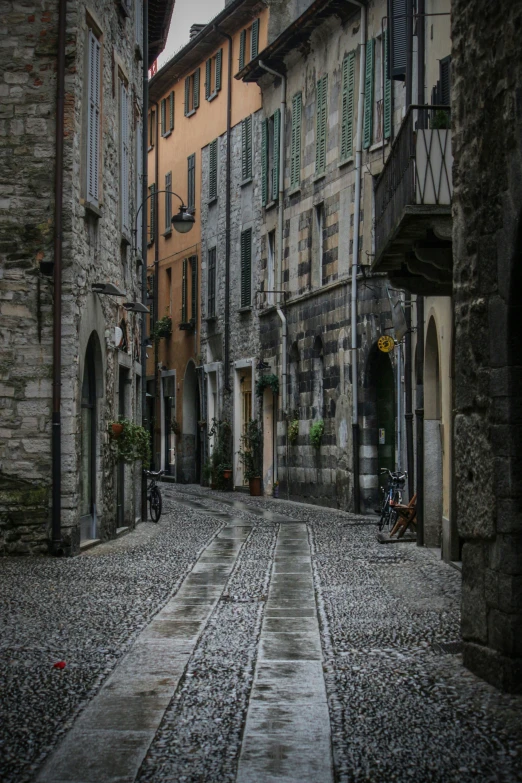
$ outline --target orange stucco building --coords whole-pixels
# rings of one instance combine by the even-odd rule
[[[154,464],[174,476],[177,481],[199,481],[201,468],[200,403],[201,384],[198,369],[202,363],[200,351],[201,317],[200,299],[201,263],[201,198],[208,199],[208,189],[202,195],[201,176],[202,150],[214,140],[227,137],[227,131],[261,108],[260,87],[233,79],[239,69],[268,44],[268,8],[258,0],[234,0],[205,28],[194,24],[190,42],[153,76],[149,88],[149,141],[148,174],[149,193],[157,193],[149,201],[149,239],[147,265],[151,314],[151,336],[156,322],[168,333],[170,317],[171,333],[156,339],[148,350],[147,388],[151,426],[154,432]],[[180,234],[171,226],[171,216],[177,213],[182,201],[196,220],[189,233]],[[220,160],[216,165],[216,187],[226,179],[226,163]],[[179,197],[166,195],[170,189]]]

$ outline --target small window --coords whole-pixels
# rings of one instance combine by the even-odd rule
[[[241,307],[251,307],[251,266],[252,244],[252,230],[249,229],[241,233]]]
[[[280,163],[279,159],[280,151],[280,110],[278,109],[273,115],[263,122],[262,129],[262,174],[261,178],[262,192],[262,203],[264,207],[269,203],[278,199],[279,189],[279,179]]]
[[[209,143],[209,165],[208,196],[209,202],[214,201],[217,197],[217,184],[218,162],[218,143],[217,139]]]
[[[199,108],[200,96],[200,67],[196,71],[185,79],[185,116],[191,116]]]
[[[206,61],[206,70],[205,93],[206,100],[210,101],[215,97],[221,89],[222,81],[222,67],[223,49],[220,49],[215,55]]]
[[[164,137],[169,136],[174,128],[174,92],[171,92],[168,98],[161,99],[160,108],[161,134]]]
[[[216,314],[215,302],[216,296],[216,257],[217,253],[216,248],[212,248],[208,252],[207,288],[207,318],[213,318]]]
[[[165,232],[170,232],[172,228],[171,222],[172,216],[172,173],[168,172],[165,177]]]
[[[195,210],[195,171],[196,157],[194,153],[187,158],[188,171],[187,194],[187,210],[193,213]]]
[[[242,180],[246,181],[252,178],[252,117],[250,116],[242,120]]]
[[[239,71],[243,69],[245,65],[253,59],[257,57],[259,50],[259,28],[260,24],[259,19],[256,19],[251,26],[243,30],[240,35]]]

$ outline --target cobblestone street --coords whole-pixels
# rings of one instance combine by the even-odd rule
[[[415,543],[377,544],[375,519],[298,504],[206,490],[196,486],[162,485],[164,512],[159,524],[146,523],[119,540],[100,545],[73,559],[5,559],[0,562],[2,633],[1,637],[0,776],[2,783],[178,783],[253,783],[416,782],[522,782],[522,698],[502,694],[463,668],[459,651],[460,572],[439,560],[436,551],[417,548]]]

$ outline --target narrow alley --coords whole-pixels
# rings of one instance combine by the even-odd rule
[[[460,571],[437,558],[437,552],[411,544],[379,545],[375,519],[306,505],[210,491],[195,485],[162,485],[165,510],[159,524],[146,523],[125,536],[94,548],[73,559],[1,559],[1,637],[0,776],[3,783],[229,783],[347,783],[353,781],[508,782],[522,780],[521,697],[501,693],[463,668],[460,653]]]

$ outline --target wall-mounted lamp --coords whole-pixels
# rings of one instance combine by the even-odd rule
[[[256,370],[259,371],[265,370],[270,368],[270,364],[265,362],[261,359],[256,366]]]
[[[92,291],[99,294],[104,295],[109,295],[121,297],[127,296],[124,292],[116,286],[110,283],[94,283],[92,286]]]
[[[127,311],[131,312],[148,314],[150,312],[148,308],[139,302],[127,302],[122,305]]]
[[[176,231],[180,233],[186,233],[191,230],[195,222],[194,216],[188,212],[186,206],[182,203],[177,214],[172,217],[171,222]]]

